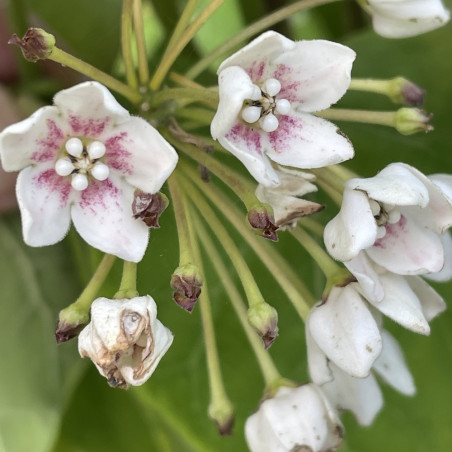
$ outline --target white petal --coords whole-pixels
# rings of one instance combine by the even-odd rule
[[[439,235],[419,224],[405,212],[398,223],[386,225],[386,233],[384,237],[377,240],[373,247],[366,249],[369,256],[378,264],[395,273],[404,275],[411,274],[421,274],[440,271],[444,264],[444,250]]]
[[[54,244],[62,240],[69,230],[70,220],[71,185],[68,179],[57,175],[53,167],[45,164],[26,168],[21,171],[17,179],[16,192],[21,213],[24,241],[31,246],[44,246]]]
[[[110,178],[104,181],[91,181],[87,189],[81,192],[80,201],[72,206],[71,213],[75,227],[84,240],[94,247],[106,253],[112,254],[129,261],[138,262],[142,259],[148,243],[148,229],[142,221],[132,218],[132,205],[134,194],[134,188],[114,175],[110,175]]]
[[[146,121],[137,117],[131,117],[127,122],[115,127],[114,133],[105,138],[106,153],[104,157],[106,163],[109,168],[121,174],[129,184],[147,193],[157,193],[174,169],[178,160],[178,155],[172,146],[161,136],[159,132]]]
[[[326,395],[333,405],[341,409],[350,410],[354,413],[359,424],[366,426],[370,425],[373,421],[383,405],[383,399],[381,391],[375,378],[372,374],[365,378],[355,378],[342,371],[334,365],[331,366],[334,375],[334,379],[322,387]]]
[[[305,329],[307,355],[308,367],[311,380],[315,383],[321,385],[331,380],[332,378],[332,374],[330,368],[328,364],[328,359],[324,352],[321,350],[313,339],[310,333],[310,329],[307,325]],[[307,324],[310,323],[308,319]]]
[[[387,272],[379,276],[384,290],[384,297],[379,303],[371,303],[381,312],[406,328],[420,334],[428,335],[431,331],[427,321],[424,316],[420,301],[413,290],[412,290],[404,277]]]
[[[211,135],[215,140],[227,134],[233,126],[235,122],[240,115],[245,100],[252,98],[255,86],[243,68],[235,66],[231,66],[219,72],[219,104],[215,115],[211,124]]]
[[[374,361],[381,351],[381,340],[378,327],[373,317],[362,299],[351,284],[343,288],[333,287],[328,299],[324,304],[316,305],[311,311],[307,325],[314,340],[332,362],[349,374],[361,378],[367,376]]]
[[[377,237],[377,226],[366,194],[360,191],[351,189],[347,187],[344,190],[342,205],[339,214],[326,225],[324,232],[324,239],[325,245],[330,255],[334,258],[341,261],[348,261],[358,256],[361,250],[367,249],[373,245]]]
[[[431,320],[446,309],[446,304],[442,297],[426,282],[421,277],[415,276],[404,277],[420,301],[425,318],[429,321]]]
[[[354,51],[347,47],[333,42],[323,40],[297,41],[293,49],[281,53],[273,62],[276,66],[275,71],[272,76],[281,82],[282,88],[277,97],[286,99],[293,103],[297,103],[301,111],[309,112],[319,111],[329,107],[340,99],[348,89],[350,82],[352,65],[356,55]]]
[[[337,127],[330,122],[312,115],[291,110],[290,115],[280,115],[278,129],[268,134],[268,147],[265,152],[272,160],[280,164],[297,168],[317,168],[342,162],[353,157],[354,151],[350,142],[344,135],[339,132]]]
[[[448,230],[445,234],[440,237],[443,247],[445,255],[443,268],[439,272],[433,273],[429,273],[424,275],[427,279],[438,282],[444,282],[448,281],[452,279],[452,236]]]
[[[415,394],[416,390],[413,378],[406,364],[401,347],[392,335],[390,335],[388,331],[382,329],[381,333],[383,344],[382,352],[375,362],[373,368],[388,384],[401,393],[410,396]]]
[[[6,171],[18,171],[33,163],[42,164],[56,159],[57,152],[62,146],[67,136],[66,131],[67,127],[62,120],[56,107],[52,106],[46,106],[38,110],[30,117],[22,121],[5,128],[0,134],[0,155],[3,168]]]

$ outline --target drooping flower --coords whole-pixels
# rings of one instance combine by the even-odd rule
[[[285,169],[275,170],[280,180],[280,185],[275,187],[259,184],[255,192],[257,198],[262,202],[268,204],[272,207],[274,216],[275,223],[280,229],[284,229],[294,227],[298,219],[311,214],[318,212],[324,208],[324,206],[314,202],[300,198],[306,194],[317,191],[317,187],[309,181],[315,180],[315,176],[304,172]]]
[[[245,430],[246,439],[251,452],[298,451],[326,452],[336,448],[341,444],[343,436],[343,427],[336,412],[318,386],[310,383],[295,388],[281,387],[273,398],[265,400],[260,406],[257,412],[250,416],[246,421]]]
[[[220,99],[217,112],[211,124],[211,135],[241,161],[256,180],[265,186],[277,186],[280,182],[278,175],[272,167],[271,161],[296,168],[316,168],[338,163],[353,157],[354,152],[350,143],[332,123],[311,114],[329,107],[343,96],[349,86],[351,67],[356,55],[351,49],[336,43],[320,40],[294,42],[275,32],[269,30],[223,62],[218,69]]]
[[[80,356],[91,358],[102,376],[106,377],[110,386],[126,389],[130,385],[139,386],[149,379],[163,356],[170,346],[173,340],[173,334],[157,318],[157,307],[150,295],[131,299],[122,299],[112,300],[105,298],[99,298],[94,301],[91,307],[91,322],[80,332],[78,345]]]
[[[440,271],[444,264],[444,251],[440,236],[452,225],[452,203],[437,185],[416,169],[403,163],[395,163],[389,165],[374,177],[366,179],[353,178],[346,182],[340,213],[328,223],[324,232],[324,241],[329,253],[336,259],[345,262],[351,261],[364,251],[371,260],[389,271],[403,275],[423,274]]]
[[[136,188],[151,194],[157,192],[175,167],[178,158],[175,151],[150,124],[140,118],[131,116],[114,98],[106,88],[97,82],[85,82],[58,93],[54,99],[54,106],[47,106],[40,109],[27,119],[5,129],[0,135],[0,152],[3,168],[7,171],[20,171],[16,187],[16,191],[22,218],[24,241],[31,246],[50,245],[62,240],[68,231],[72,219],[75,227],[84,240],[94,247],[127,260],[136,262],[141,260],[148,243],[148,229],[142,220],[133,218],[132,205]]]
[[[403,38],[418,35],[438,28],[446,24],[449,20],[450,16],[449,11],[445,9],[441,0],[357,0],[371,14],[373,26],[376,32],[384,37],[391,38]]]

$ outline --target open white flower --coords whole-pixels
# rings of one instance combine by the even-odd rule
[[[418,35],[435,29],[444,25],[449,21],[450,17],[449,11],[444,8],[441,0],[358,0],[371,15],[373,26],[376,32],[382,36],[389,38],[403,38]]]
[[[298,450],[302,451],[325,452],[335,449],[341,444],[343,435],[343,428],[337,414],[319,387],[314,384],[306,384],[296,388],[281,387],[273,398],[267,399],[260,405],[259,410],[247,419],[245,427],[246,439],[251,452],[288,452]]]
[[[362,250],[377,264],[394,273],[404,275],[422,274],[440,271],[444,264],[444,252],[441,236],[452,224],[452,203],[438,186],[413,167],[399,162],[389,165],[374,177],[365,179],[354,178],[346,182],[341,210],[337,216],[326,225],[324,233],[324,241],[329,253],[336,259],[345,262],[355,259]]]
[[[27,119],[5,129],[0,135],[0,152],[3,168],[7,171],[21,171],[17,180],[16,191],[22,218],[24,241],[31,246],[51,245],[63,239],[70,227],[71,217],[75,227],[84,240],[94,247],[127,260],[136,262],[141,260],[148,244],[148,229],[142,221],[132,217],[132,204],[136,187],[147,193],[157,192],[175,167],[178,158],[176,152],[149,123],[139,117],[133,117],[119,104],[105,87],[96,82],[86,82],[58,93],[54,99],[54,105],[41,108]]]
[[[99,298],[94,301],[91,307],[91,321],[79,334],[78,344],[79,352],[82,357],[89,357],[95,364],[101,375],[106,377],[110,386],[126,389],[130,385],[138,386],[147,381],[170,346],[173,340],[173,334],[157,318],[157,307],[150,295],[131,299],[123,299],[113,300],[105,298]]]
[[[218,69],[219,79],[219,106],[211,125],[211,135],[243,163],[254,178],[263,185],[274,186],[279,185],[279,176],[272,167],[270,160],[279,164],[299,168],[316,168],[338,163],[353,157],[354,152],[350,143],[333,124],[310,114],[327,108],[340,99],[348,89],[352,65],[356,54],[347,47],[336,43],[320,40],[294,42],[275,32],[270,31],[263,34],[223,62]]]

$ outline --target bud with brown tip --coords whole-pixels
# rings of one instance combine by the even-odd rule
[[[177,268],[172,275],[170,284],[173,290],[174,290],[173,297],[177,304],[190,313],[193,310],[194,306],[200,295],[203,282],[201,273],[196,265],[191,264],[187,264]]]
[[[428,115],[422,110],[415,108],[401,108],[396,112],[395,121],[395,127],[398,132],[405,135],[408,135],[423,131],[428,132],[433,130],[433,126],[429,123],[433,115]]]
[[[255,233],[267,239],[277,242],[278,238],[276,232],[279,228],[275,223],[274,215],[273,214],[273,210],[270,205],[266,204],[261,204],[251,208],[248,212],[247,216],[249,223],[254,230]]]
[[[80,309],[75,303],[60,311],[59,316],[58,324],[55,332],[55,336],[57,344],[69,341],[71,339],[77,336],[84,327],[89,321],[89,313],[82,309]]]
[[[248,311],[248,320],[250,324],[256,331],[262,339],[264,344],[264,348],[268,349],[272,344],[278,335],[278,315],[276,310],[266,302],[262,301],[251,306]]]
[[[55,46],[55,37],[42,29],[38,28],[29,28],[22,39],[21,39],[14,33],[8,42],[8,44],[18,45],[21,49],[24,57],[27,61],[34,62],[48,58],[52,52]]]
[[[134,218],[138,219],[139,217],[149,228],[159,228],[160,226],[158,222],[159,217],[167,207],[169,203],[168,199],[164,194],[160,192],[153,194],[146,193],[137,189],[134,194],[134,199],[132,205],[132,210]]]

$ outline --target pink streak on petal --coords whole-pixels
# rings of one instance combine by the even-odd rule
[[[226,135],[226,138],[237,145],[237,147],[245,147],[249,151],[253,153],[262,154],[262,149],[260,137],[261,132],[251,127],[245,125],[241,123],[236,123]]]
[[[283,152],[290,149],[293,145],[293,136],[297,134],[297,140],[302,140],[303,139],[298,132],[303,128],[302,120],[292,116],[280,115],[278,117],[279,123],[278,127],[275,131],[268,134],[270,143],[274,151],[278,153]]]
[[[77,115],[69,114],[68,119],[72,130],[74,134],[88,137],[92,138],[96,138],[100,136],[103,132],[110,119],[109,117],[99,119],[91,118],[83,118]]]
[[[253,61],[249,66],[244,68],[245,70],[248,74],[253,82],[259,82],[263,81],[263,75],[265,70],[266,64],[264,61]]]
[[[280,81],[281,85],[281,89],[277,96],[278,98],[282,99],[286,99],[292,102],[296,101],[302,104],[303,100],[299,98],[298,90],[301,82],[297,80],[297,75],[294,71],[292,67],[280,63],[277,67],[272,77]]]
[[[133,144],[132,140],[128,139],[128,134],[124,131],[119,134],[108,138],[104,143],[107,149],[105,157],[106,164],[112,168],[119,171],[124,174],[133,174],[133,170],[132,153],[126,149],[126,145],[130,146]]]
[[[65,135],[61,129],[57,125],[54,120],[48,118],[46,122],[47,128],[47,133],[45,138],[36,140],[37,150],[31,154],[31,161],[38,163],[43,163],[55,159],[57,151],[61,148],[63,140],[65,139]]]
[[[38,175],[34,177],[32,182],[34,187],[44,194],[49,193],[45,195],[47,199],[51,192],[53,195],[56,191],[59,195],[60,201],[60,209],[66,206],[72,188],[70,182],[67,178],[62,177],[57,174],[54,169],[49,169],[44,171]],[[45,200],[42,200],[42,204],[45,204]]]
[[[407,220],[405,216],[401,215],[401,216],[398,222],[393,224],[386,224],[386,232],[385,236],[375,242],[374,246],[384,249],[392,247],[395,242],[405,235],[407,228]]]
[[[106,179],[105,181],[98,181],[94,180],[90,182],[88,186],[81,194],[80,202],[79,203],[81,208],[85,210],[89,208],[90,214],[96,216],[102,212],[104,217],[108,219],[108,209],[111,208],[112,203],[116,204],[117,209],[122,210],[121,204],[117,201],[121,194],[121,190],[114,185],[110,179]]]

